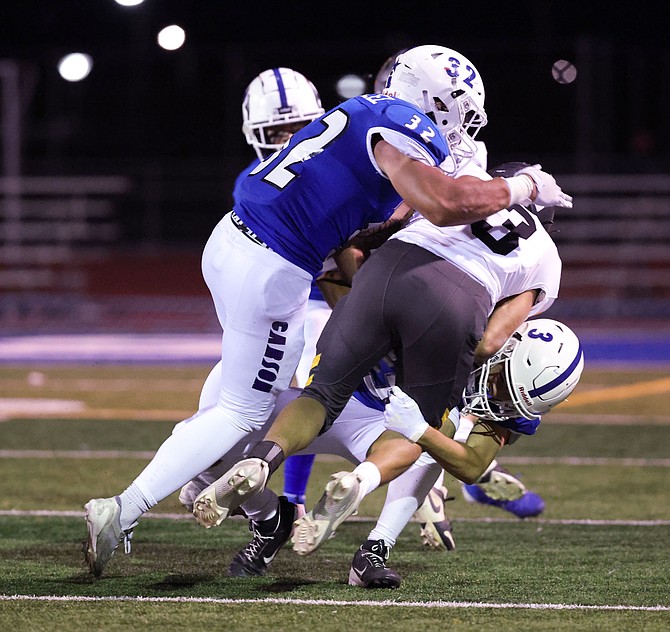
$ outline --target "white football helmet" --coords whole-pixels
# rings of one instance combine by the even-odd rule
[[[452,174],[458,166],[475,156],[477,149],[474,139],[479,130],[487,124],[487,118],[484,108],[485,95],[483,82],[475,66],[463,55],[451,49],[435,45],[422,45],[398,54],[382,93],[405,100],[415,105],[435,122],[438,129],[446,139],[455,164],[446,170]]]
[[[465,406],[462,411],[490,421],[502,421],[520,416],[529,419],[538,417],[566,399],[574,389],[580,379],[584,365],[583,352],[578,338],[570,328],[555,320],[543,318],[524,322],[493,357],[471,374],[471,381],[464,394]]]
[[[249,145],[253,146],[259,159],[262,160],[282,146],[291,135],[324,113],[318,92],[313,84],[302,74],[292,69],[280,67],[266,70],[261,73],[250,83],[245,92],[242,108],[243,120],[242,130]]]

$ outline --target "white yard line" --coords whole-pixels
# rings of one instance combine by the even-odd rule
[[[607,605],[591,605],[556,603],[510,603],[488,602],[430,601],[423,602],[413,601],[406,602],[394,600],[373,601],[369,600],[333,600],[277,598],[243,599],[215,598],[175,597],[107,596],[103,597],[81,596],[0,595],[0,601],[82,602],[120,602],[143,603],[191,603],[214,604],[259,604],[313,606],[333,606],[417,608],[447,609],[451,608],[478,609],[513,609],[558,610],[629,611],[670,611],[670,606],[637,606],[621,604]]]
[[[553,519],[535,518],[523,520],[516,518],[456,518],[449,518],[454,523],[460,522],[469,523],[514,523],[519,524],[523,522],[535,524],[552,525],[608,526],[622,526],[643,527],[670,526],[670,520],[623,520],[619,519],[609,520],[581,519]],[[0,517],[47,517],[84,518],[84,512],[67,510],[0,510]],[[192,515],[186,512],[182,513],[147,513],[141,518],[176,521],[185,520],[195,521]],[[347,519],[348,522],[376,522],[377,517],[353,516]],[[240,517],[233,517],[234,520],[244,520]]]
[[[670,458],[620,458],[598,457],[575,457],[571,456],[555,457],[503,457],[498,460],[505,465],[554,465],[587,466],[647,467],[670,467]],[[0,458],[79,459],[112,459],[133,458],[145,460],[150,459],[155,455],[155,451],[95,450],[0,450]],[[330,455],[318,455],[317,458],[322,461],[339,460],[341,457],[330,457]]]

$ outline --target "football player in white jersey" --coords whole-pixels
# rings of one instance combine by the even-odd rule
[[[475,66],[460,53],[440,46],[428,45],[415,48],[399,58],[394,74],[400,83],[412,84],[427,97],[420,102],[394,88],[385,95],[364,95],[347,100],[295,133],[284,147],[252,170],[240,184],[238,201],[214,229],[203,251],[202,268],[222,329],[221,389],[215,406],[197,412],[177,435],[170,435],[147,466],[123,493],[111,498],[92,498],[86,505],[87,538],[84,555],[91,572],[98,577],[120,543],[131,532],[141,515],[217,461],[250,433],[263,427],[272,412],[277,395],[289,387],[302,353],[305,311],[312,281],[320,274],[324,261],[362,229],[388,220],[402,201],[436,226],[457,226],[479,222],[515,204],[534,201],[541,205],[571,206],[571,199],[539,165],[525,168],[509,178],[452,177],[458,164],[473,154],[472,136],[486,123],[483,85]],[[204,524],[213,524],[225,518],[233,507],[218,508],[214,487],[195,502],[194,515]],[[481,320],[473,324],[473,336],[464,335],[468,350],[463,360],[471,360],[474,347],[492,305],[479,305]],[[320,430],[312,422],[309,432],[314,436]],[[426,415],[435,424],[433,410]],[[291,446],[286,455],[298,451]]]
[[[453,437],[464,423],[471,423],[459,447],[450,438],[443,443],[436,441],[432,455],[424,453],[411,468],[390,482],[383,510],[377,523],[353,559],[349,583],[368,588],[395,588],[402,582],[398,573],[386,566],[391,547],[444,466],[457,477],[472,481],[481,474],[505,443],[520,434],[533,435],[539,425],[541,416],[566,398],[575,387],[581,374],[583,361],[578,338],[564,325],[548,318],[525,322],[502,347],[498,355],[472,374],[461,405],[467,407],[461,416],[454,408],[442,431]],[[317,437],[306,449],[314,453],[339,455],[358,466],[371,453],[385,449],[386,427],[410,435],[425,424],[415,404],[399,390],[386,407],[395,381],[395,366],[391,358],[386,358],[362,383],[328,432]],[[247,546],[235,555],[228,575],[241,576],[257,576],[265,574],[271,561],[290,536],[293,525],[287,502],[266,487],[245,504],[245,510],[278,506],[274,533],[263,535],[253,523],[254,536]],[[262,432],[256,432],[212,468],[184,487],[180,499],[188,507],[204,487],[219,477],[247,447],[262,436]],[[505,328],[504,322],[496,322],[495,311],[483,344],[501,345],[497,338]],[[513,394],[521,389],[530,390],[548,384],[544,392],[534,394],[530,404],[517,401]],[[274,416],[299,394],[299,389],[290,389],[279,397]],[[294,547],[301,555],[313,551],[297,533]]]
[[[466,500],[470,502],[496,506],[523,518],[537,515],[544,510],[544,501],[540,495],[527,489],[521,481],[506,470],[494,460],[480,480],[471,485],[461,484],[461,489]],[[454,498],[448,496],[448,491],[443,485],[442,474],[417,512],[415,517],[420,525],[420,537],[426,547],[435,549],[452,550],[456,547],[451,530],[451,524],[446,515],[444,504],[446,500]],[[396,58],[408,49],[403,49],[388,58],[380,68],[374,79],[374,91],[380,94],[384,90]],[[487,169],[487,148],[484,142],[476,140],[477,151],[471,160],[481,168]],[[462,437],[467,436],[467,424],[463,423],[459,431]],[[513,171],[506,169],[506,173],[499,173],[496,175],[512,175]]]

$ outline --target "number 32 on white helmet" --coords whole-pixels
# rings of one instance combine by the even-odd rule
[[[484,419],[499,421],[518,416],[530,419],[540,416],[567,398],[576,386],[581,376],[584,364],[583,352],[579,340],[572,330],[562,323],[546,318],[527,321],[522,324],[495,355],[473,373],[474,381],[466,390],[464,398],[466,404],[463,410]],[[492,388],[497,374],[505,380],[498,388]]]
[[[436,45],[423,45],[402,52],[396,58],[383,90],[384,94],[402,99],[413,104],[432,119],[448,143],[454,164],[441,166],[449,173],[453,173],[458,166],[475,156],[477,149],[474,139],[479,130],[487,124],[487,118],[484,108],[485,92],[481,76],[475,67],[466,57],[454,50]]]

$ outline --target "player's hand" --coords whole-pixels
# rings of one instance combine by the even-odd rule
[[[533,201],[537,204],[543,206],[556,206],[566,208],[572,208],[572,197],[563,192],[551,174],[542,171],[541,165],[537,164],[522,169],[516,172],[514,176],[525,175],[530,177],[533,181],[537,190],[537,195]]]
[[[386,406],[384,412],[384,418],[386,429],[400,433],[413,442],[417,442],[430,426],[424,419],[418,406],[414,400],[403,392],[398,386],[393,386],[390,393],[389,402]]]

